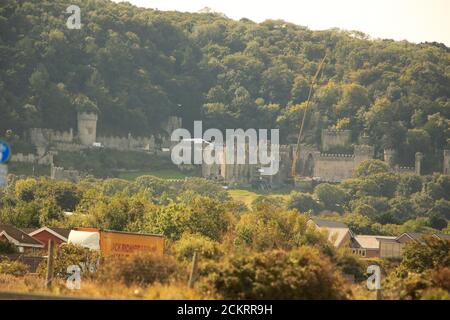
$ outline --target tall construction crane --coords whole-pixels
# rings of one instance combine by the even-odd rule
[[[310,87],[309,92],[304,111],[298,136],[297,140],[296,149],[295,147],[293,158],[291,170],[291,175],[294,180],[297,175],[297,166],[299,155],[300,147],[306,116],[309,106],[311,100],[314,93],[314,87],[319,77],[319,75],[325,63],[327,57],[326,53],[319,65],[317,70],[312,80]]]

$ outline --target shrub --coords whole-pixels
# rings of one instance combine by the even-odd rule
[[[0,273],[7,274],[15,276],[24,276],[29,270],[28,266],[20,262],[16,261],[13,261],[5,260],[0,262]]]
[[[224,262],[206,266],[209,275],[204,284],[207,288],[212,289],[225,299],[343,299],[348,298],[348,293],[344,289],[344,284],[335,267],[328,258],[321,254],[319,250],[311,247],[304,246],[298,249],[289,252],[278,250],[269,251],[248,255],[229,256]]]
[[[139,253],[125,257],[110,257],[105,259],[101,264],[97,273],[98,279],[102,282],[119,281],[123,282],[127,286],[135,284],[140,285],[147,285],[155,283],[168,283],[180,271],[176,262],[173,258],[166,256],[159,256],[152,254],[145,254]]]
[[[95,251],[92,251],[86,248],[82,247],[78,245],[68,244],[64,244],[56,248],[55,254],[54,265],[54,276],[62,278],[67,278],[67,268],[72,265],[76,265],[79,266],[83,275],[86,275],[93,272],[95,269],[99,258],[99,254]],[[39,265],[37,272],[41,275],[45,275],[47,268],[47,262],[45,261]]]
[[[190,260],[196,250],[202,258],[211,259],[217,259],[221,254],[218,243],[204,236],[197,234],[188,234],[186,233],[175,243],[174,248],[174,252],[178,260]]]
[[[431,269],[450,267],[450,241],[446,240],[442,240],[431,236],[429,236],[422,239],[419,243],[415,242],[411,242],[406,245],[404,249],[403,259],[400,268],[406,270],[419,273]]]
[[[0,254],[12,254],[17,252],[17,249],[15,245],[10,242],[6,240],[0,239]]]
[[[288,208],[291,209],[297,209],[299,212],[304,213],[318,213],[321,209],[319,204],[310,194],[297,192],[293,192],[289,195],[288,202]]]

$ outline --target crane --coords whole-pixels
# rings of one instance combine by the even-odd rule
[[[325,63],[327,56],[327,54],[325,54],[319,65],[317,70],[313,78],[311,83],[307,100],[303,115],[299,132],[297,139],[297,143],[294,152],[291,170],[291,175],[294,180],[297,174],[297,165],[300,146],[307,112],[308,108],[314,92],[314,87],[316,83],[320,73]]]

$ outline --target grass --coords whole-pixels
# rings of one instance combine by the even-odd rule
[[[10,162],[8,165],[8,172],[12,174],[18,175],[33,176],[33,175],[38,176],[50,176],[50,166],[48,165],[42,165],[26,163],[22,163]]]
[[[129,299],[160,300],[186,300],[211,299],[215,297],[201,293],[194,289],[187,286],[187,283],[176,283],[162,284],[156,283],[151,285],[145,286],[136,285],[128,286],[116,281],[112,281],[106,284],[93,280],[85,279],[81,279],[81,290],[71,290],[66,288],[66,282],[62,279],[54,279],[54,283],[52,289],[48,290],[45,286],[45,279],[38,276],[29,274],[21,277],[17,277],[10,275],[0,274],[0,292],[15,292],[62,296],[72,296],[96,298]]]
[[[176,170],[170,169],[161,169],[163,170],[145,171],[138,171],[122,172],[118,173],[118,178],[130,181],[132,181],[141,176],[149,175],[157,177],[163,179],[183,179],[188,176],[182,172]]]
[[[260,196],[276,197],[280,197],[286,200],[291,189],[277,189],[266,191],[255,190],[247,189],[232,189],[228,191],[233,200],[242,202],[249,208],[251,207],[251,203]]]

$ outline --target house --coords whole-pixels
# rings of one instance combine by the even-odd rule
[[[67,229],[51,227],[45,227],[45,226],[38,229],[21,229],[25,232],[30,236],[44,244],[44,249],[47,250],[49,240],[54,240],[55,244],[59,245],[63,243],[67,243],[68,241],[69,234],[71,230]]]
[[[363,235],[356,235],[353,239],[351,244],[351,248],[353,253],[362,257],[369,258],[379,258],[381,254],[380,253],[380,247],[381,247],[380,243],[383,241],[387,242],[390,241],[395,241],[396,237],[383,236]]]
[[[40,241],[32,237],[26,233],[19,229],[11,225],[0,224],[0,239],[9,241],[15,245],[20,253],[32,254],[37,254],[41,252],[45,245]]]
[[[422,237],[426,235],[421,233],[407,232],[409,233],[404,233],[394,239],[388,239],[380,241],[380,258],[402,258],[404,245],[412,241],[419,243],[423,242],[422,241]],[[450,235],[444,234],[439,234],[437,233],[432,235],[432,236],[442,240],[450,241]]]
[[[438,239],[445,240],[450,240],[450,234],[434,234],[433,236],[437,237]]]
[[[353,233],[351,231],[347,225],[341,222],[334,221],[330,220],[326,220],[315,218],[311,218],[308,222],[308,226],[312,226],[322,231],[326,231],[328,235],[328,240],[333,243],[334,247],[339,248],[345,245],[346,243],[351,242],[354,237]]]

